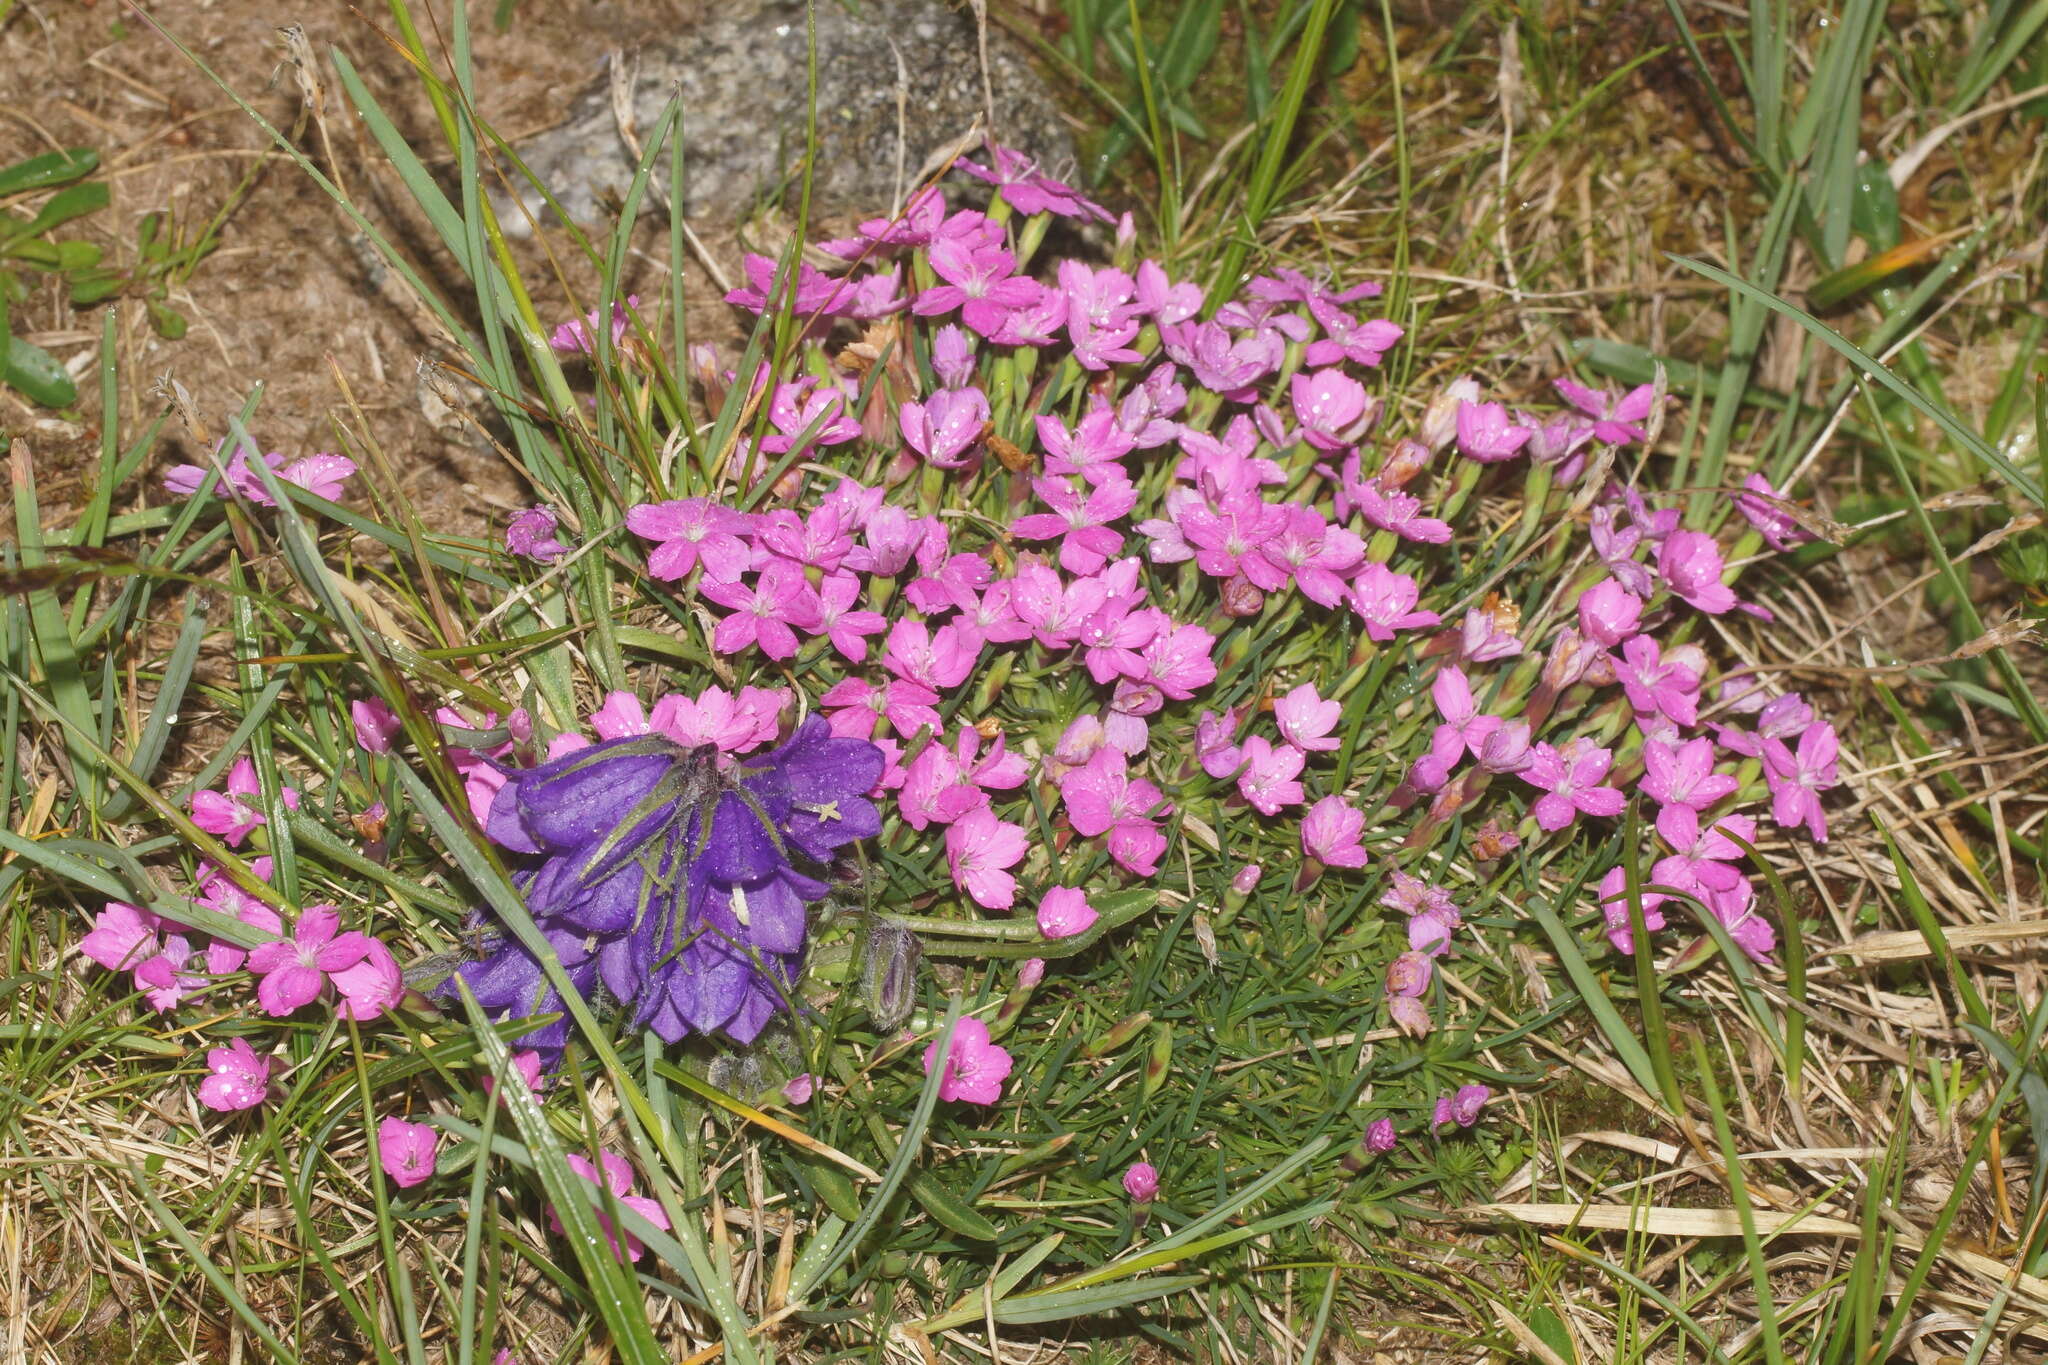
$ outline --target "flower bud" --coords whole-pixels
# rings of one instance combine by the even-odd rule
[[[1042,982],[1046,969],[1046,961],[1041,958],[1032,958],[1024,961],[1018,974],[1017,986],[1019,990],[1033,990]]]
[[[1605,648],[1614,648],[1638,632],[1644,603],[1612,578],[1607,578],[1582,593],[1578,599],[1577,612],[1580,630],[1587,637]]]
[[[1397,1142],[1394,1124],[1390,1118],[1379,1118],[1367,1125],[1364,1137],[1364,1145],[1367,1151],[1376,1154],[1383,1154],[1393,1149]]]
[[[1388,454],[1377,476],[1378,481],[1385,490],[1397,490],[1402,488],[1426,469],[1432,451],[1420,442],[1405,438],[1396,442]]]
[[[1427,989],[1433,973],[1433,965],[1430,958],[1422,953],[1411,950],[1396,956],[1386,970],[1386,988],[1390,997],[1415,999],[1420,997]]]
[[[1135,1204],[1148,1204],[1156,1198],[1159,1186],[1158,1173],[1151,1164],[1142,1161],[1133,1164],[1124,1174],[1122,1182],[1124,1190]]]
[[[916,1000],[918,969],[922,953],[921,944],[914,933],[891,921],[878,919],[870,923],[863,956],[862,1001],[878,1033],[888,1034],[901,1026],[910,1016]]]
[[[1472,838],[1471,847],[1474,858],[1481,862],[1494,862],[1520,846],[1521,840],[1515,832],[1503,830],[1496,820],[1487,820]]]
[[[1129,1043],[1134,1037],[1151,1023],[1153,1017],[1149,1011],[1141,1011],[1120,1021],[1094,1040],[1082,1047],[1081,1054],[1084,1058],[1094,1059],[1113,1053]]]
[[[1500,725],[1482,741],[1478,761],[1485,772],[1496,774],[1507,774],[1519,772],[1528,767],[1532,759],[1530,751],[1530,728],[1527,720],[1516,718]]]
[[[1227,580],[1221,588],[1221,610],[1226,617],[1240,619],[1257,615],[1264,609],[1265,593],[1243,575],[1239,574]]]
[[[1597,651],[1575,629],[1567,628],[1559,632],[1544,663],[1541,678],[1542,685],[1554,693],[1560,693],[1577,683],[1583,678]]]
[[[1147,1100],[1159,1090],[1170,1070],[1173,1044],[1173,1029],[1171,1024],[1163,1022],[1155,1027],[1141,1082],[1140,1100]]]
[[[1419,425],[1417,434],[1421,442],[1432,453],[1443,450],[1456,437],[1458,413],[1465,402],[1479,402],[1482,393],[1475,380],[1467,376],[1452,382],[1430,402]]]

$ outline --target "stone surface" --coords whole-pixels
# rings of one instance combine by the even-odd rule
[[[895,199],[901,177],[915,176],[926,158],[965,135],[985,109],[979,38],[973,14],[933,0],[817,0],[819,158],[813,188],[813,211],[884,212]],[[690,31],[627,55],[636,136],[651,136],[672,91],[681,84],[685,138],[685,210],[690,217],[732,222],[763,196],[795,203],[808,107],[806,8],[800,0],[742,0],[722,7]],[[611,77],[606,74],[576,98],[564,122],[516,145],[521,156],[579,224],[601,220],[630,185],[635,164],[615,114]],[[991,25],[988,55],[996,140],[1031,154],[1052,173],[1071,167],[1072,143],[1052,101],[1018,45]],[[659,158],[657,203],[666,203],[666,153]],[[524,222],[517,212],[505,216],[508,225]],[[527,205],[539,217],[537,195]]]

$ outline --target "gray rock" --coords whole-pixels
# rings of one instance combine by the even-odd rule
[[[814,212],[884,213],[896,195],[900,177],[914,177],[925,160],[966,134],[985,109],[979,39],[973,15],[932,0],[817,0],[819,156],[811,195]],[[678,83],[682,92],[687,216],[733,222],[763,195],[796,204],[808,109],[806,7],[800,0],[737,0],[683,34],[629,56],[634,132],[645,144]],[[520,155],[578,223],[599,222],[630,187],[635,163],[615,115],[611,78],[606,75],[576,99],[565,122],[517,145]],[[996,140],[1024,151],[1054,174],[1072,166],[1073,146],[1054,104],[1016,42],[991,24],[987,46]],[[666,202],[667,154],[663,153],[649,208]],[[527,206],[538,220],[542,203],[533,195]],[[503,216],[508,226],[525,220],[514,211]]]

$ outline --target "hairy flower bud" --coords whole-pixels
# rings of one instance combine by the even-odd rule
[[[1377,477],[1378,482],[1384,490],[1399,490],[1426,469],[1432,453],[1429,447],[1415,440],[1403,438],[1395,443],[1385,459]]]
[[[921,943],[913,932],[894,922],[876,919],[869,928],[863,958],[862,1001],[879,1033],[892,1033],[908,1019],[916,1001],[918,969],[922,954]]]

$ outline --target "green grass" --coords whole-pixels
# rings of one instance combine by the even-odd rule
[[[1884,621],[1816,653],[1815,617],[1784,570],[1746,574],[1790,624],[1717,633],[1717,649],[1832,671],[1809,682],[1857,746],[1871,816],[1838,815],[1825,857],[1769,845],[1785,970],[1756,971],[1712,939],[1678,972],[1594,949],[1581,884],[1638,835],[1453,877],[1474,927],[1424,1043],[1387,1037],[1378,974],[1398,930],[1372,910],[1383,873],[1232,903],[1227,860],[1183,826],[1165,893],[1140,891],[1020,1001],[1008,925],[934,930],[910,1023],[919,1050],[965,1012],[1012,1018],[1013,1101],[988,1113],[945,1105],[853,988],[869,919],[945,886],[943,858],[902,831],[873,850],[875,885],[836,900],[818,935],[814,1026],[754,1072],[623,1032],[580,1001],[568,1073],[539,1104],[506,1063],[512,1041],[457,1004],[367,1032],[308,1018],[261,1027],[289,1053],[283,1099],[247,1122],[197,1115],[184,1098],[209,1045],[250,1028],[233,990],[167,1022],[66,957],[103,899],[129,899],[201,923],[146,867],[192,871],[197,839],[180,808],[239,748],[306,788],[308,808],[259,835],[286,902],[331,901],[422,955],[456,948],[461,909],[487,901],[517,934],[534,931],[414,699],[426,692],[574,717],[605,689],[701,686],[712,663],[687,607],[645,589],[618,520],[631,501],[698,490],[762,413],[692,405],[679,285],[639,321],[644,370],[600,347],[592,406],[542,344],[544,293],[604,309],[627,292],[627,233],[576,241],[558,280],[523,279],[481,190],[498,145],[476,118],[461,11],[444,54],[392,3],[462,175],[451,199],[343,62],[339,79],[463,278],[411,283],[490,394],[511,455],[594,549],[549,581],[422,522],[361,448],[372,499],[286,496],[273,525],[181,508],[118,516],[156,437],[106,422],[94,502],[66,527],[43,516],[29,446],[16,446],[0,652],[0,764],[0,1120],[11,1218],[92,1233],[75,1272],[29,1247],[36,1283],[120,1284],[143,1305],[71,1359],[177,1359],[228,1323],[266,1360],[573,1360],[596,1340],[622,1361],[669,1360],[718,1339],[728,1360],[881,1358],[886,1345],[1069,1341],[1071,1357],[1315,1358],[1320,1348],[1579,1360],[1880,1360],[1938,1290],[1971,1325],[1941,1338],[1974,1362],[2041,1305],[1965,1256],[2041,1276],[2048,1089],[2014,957],[1949,941],[1977,923],[2040,910],[2035,799],[1969,767],[1912,773],[1975,726],[1996,758],[2042,739],[2039,651],[2022,639],[1950,662],[2038,587],[1971,543],[2038,502],[2044,471],[2013,439],[2040,418],[2038,260],[1999,268],[2043,208],[2039,180],[1978,176],[1970,157],[2039,131],[2038,115],[2007,115],[1911,213],[1858,168],[1891,120],[1915,135],[2025,85],[2043,7],[1998,3],[1889,30],[1882,5],[1752,6],[1747,26],[1660,36],[1673,70],[1695,65],[1737,164],[1713,166],[1719,198],[1687,198],[1693,169],[1656,137],[1597,11],[1569,4],[1497,6],[1441,29],[1354,4],[1137,6],[1069,0],[1062,51],[1098,110],[1107,192],[1150,209],[1146,239],[1181,270],[1221,280],[1274,263],[1393,272],[1383,307],[1428,341],[1388,360],[1393,391],[1423,396],[1464,367],[1531,392],[1565,360],[1632,383],[1661,362],[1685,401],[1643,477],[1679,493],[1792,474],[1851,533],[1799,556],[1800,575],[1861,610],[1858,579],[1930,578]],[[1435,1094],[1478,1079],[1505,1093],[1475,1133],[1346,1164],[1367,1118],[1390,1113],[1413,1133]],[[392,1190],[366,1147],[375,1120],[408,1096],[436,1105],[444,1174],[417,1195]],[[670,1233],[606,1207],[564,1160],[602,1145],[629,1152]],[[1240,633],[1228,693],[1355,640]],[[979,710],[1046,739],[1080,701],[1055,681],[1021,679]],[[1178,799],[1223,840],[1283,866],[1284,842],[1194,783]],[[1515,1203],[1640,1207],[1636,1230],[1471,1213],[1511,1185]],[[422,759],[370,758],[352,744],[348,699],[389,701]],[[1965,224],[1974,230],[1912,271],[1845,279],[1856,254]],[[1400,746],[1419,673],[1404,664],[1356,684]],[[1890,965],[1824,954],[1850,932],[1913,929],[1925,955]],[[1139,1227],[1116,1181],[1142,1155],[1167,1173],[1163,1201]],[[367,859],[337,834],[373,799],[388,805],[389,854]],[[1887,1023],[1879,993],[1944,1011],[1955,1024],[1930,1042]],[[621,1216],[651,1249],[632,1273],[603,1253],[595,1215]],[[1509,30],[1523,61],[1513,141],[1492,102]],[[261,394],[209,394],[201,403],[261,435]],[[777,1086],[808,1069],[834,1097],[790,1112]],[[1247,77],[1221,110],[1205,104],[1205,62]],[[1857,1228],[1813,1237],[1771,1230],[1800,1210]],[[1540,560],[1513,583],[1532,607],[1561,570]],[[1954,362],[2010,338],[1989,382]],[[1701,1209],[1734,1219],[1704,1238],[1673,1231]],[[793,344],[758,328],[739,368]],[[648,158],[678,155],[671,118],[647,135]],[[1713,527],[1727,500],[1693,496],[1687,518]],[[384,248],[371,221],[322,180],[341,212]],[[1984,497],[1931,507],[1923,495],[1984,485]],[[1597,177],[1592,219],[1575,207],[1579,173]],[[537,1231],[544,1205],[564,1210],[568,1238]],[[1916,824],[1922,789],[1954,811]],[[375,587],[375,612],[329,572]],[[107,364],[109,392],[148,383]],[[1930,37],[1965,58],[1930,68]]]

